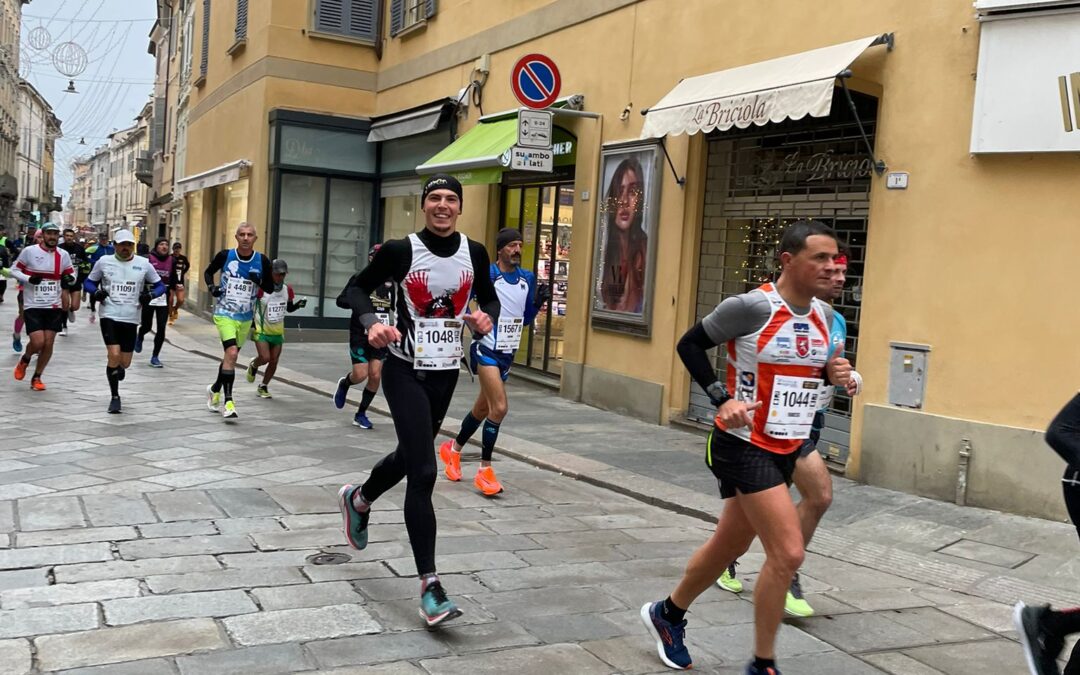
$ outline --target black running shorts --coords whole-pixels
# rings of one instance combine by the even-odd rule
[[[36,308],[25,308],[23,312],[23,316],[27,333],[31,334],[38,331],[49,331],[57,333],[62,331],[64,324],[64,320],[66,312],[62,309]]]
[[[107,346],[118,345],[122,353],[133,353],[138,330],[138,325],[133,323],[122,322],[109,318],[100,318],[99,323],[104,342]]]
[[[718,481],[721,497],[725,499],[735,496],[737,492],[744,494],[756,493],[781,485],[790,486],[799,451],[784,455],[770,452],[714,427],[708,438],[706,462]]]
[[[350,326],[350,332],[349,351],[352,364],[364,364],[376,360],[382,361],[386,359],[389,353],[387,348],[375,348],[370,345],[367,339],[366,333],[362,327]]]

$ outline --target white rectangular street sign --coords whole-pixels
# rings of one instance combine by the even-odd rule
[[[548,110],[533,110],[524,108],[519,110],[518,117],[518,124],[517,145],[522,147],[535,148],[550,148],[552,144],[553,113]]]
[[[511,156],[510,169],[517,170],[543,172],[549,173],[553,171],[554,152],[550,149],[525,148],[514,146],[511,150]]]

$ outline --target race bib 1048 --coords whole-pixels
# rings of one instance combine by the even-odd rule
[[[417,319],[415,327],[414,367],[418,370],[446,370],[457,369],[463,354],[461,338],[462,328],[462,321],[455,319]]]

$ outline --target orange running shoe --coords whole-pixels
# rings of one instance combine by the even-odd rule
[[[479,469],[474,479],[474,485],[486,496],[493,496],[502,492],[503,488],[497,479],[494,471],[492,467],[488,466]]]
[[[462,477],[460,465],[460,453],[453,451],[453,440],[448,440],[441,444],[439,448],[439,452],[440,458],[444,464],[444,472],[448,479],[452,481],[460,481]]]
[[[21,359],[17,362],[14,371],[14,376],[15,380],[22,381],[25,377],[26,371],[29,364]]]
[[[40,378],[32,378],[31,388],[36,391],[45,391],[47,386],[43,383]]]

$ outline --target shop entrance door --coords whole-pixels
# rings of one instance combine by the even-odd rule
[[[542,308],[530,330],[523,336],[521,345],[515,357],[515,363],[557,377],[561,376],[562,368],[564,328],[571,239],[574,209],[574,191],[572,182],[557,182],[534,185],[507,187],[503,189],[501,229],[507,227],[518,229],[523,235],[522,267],[536,274],[538,289],[545,287],[551,290],[551,300]]]

